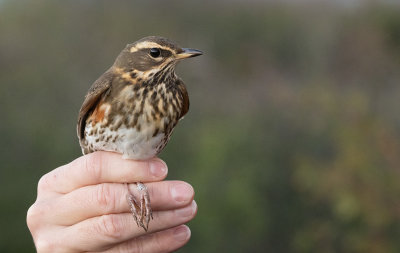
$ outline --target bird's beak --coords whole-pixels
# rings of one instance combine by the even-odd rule
[[[181,59],[193,57],[198,56],[204,54],[200,51],[195,49],[186,48],[182,48],[183,51],[181,53],[177,54],[177,59]]]

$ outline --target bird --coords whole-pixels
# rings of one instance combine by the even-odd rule
[[[174,42],[166,38],[157,36],[148,36],[126,46],[117,57],[113,65],[95,81],[89,89],[79,112],[77,126],[77,132],[80,146],[84,155],[97,151],[108,151],[120,153],[124,159],[145,160],[157,156],[167,144],[176,125],[185,115],[189,109],[189,97],[184,82],[175,73],[176,64],[183,59],[194,57],[204,54],[199,50],[188,48],[183,48]],[[141,182],[135,182],[140,196],[136,198],[128,187],[127,201],[137,225],[147,231],[149,226],[149,221],[153,218],[149,195],[146,186]]]

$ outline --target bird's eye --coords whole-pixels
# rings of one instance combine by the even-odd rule
[[[156,48],[151,48],[149,53],[151,57],[155,58],[159,57],[161,53],[160,49]]]

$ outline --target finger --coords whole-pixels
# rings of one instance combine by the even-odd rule
[[[95,217],[65,228],[65,238],[69,238],[68,243],[71,245],[85,245],[85,249],[79,248],[75,249],[78,251],[103,251],[109,249],[119,243],[121,243],[146,234],[146,233],[142,228],[138,227],[131,213],[125,213],[121,214],[112,214]],[[194,200],[190,205],[176,210],[160,211],[153,213],[154,217],[150,224],[148,232],[149,234],[177,226],[185,223],[193,219],[197,211],[197,206]],[[81,236],[76,236],[78,234]]]
[[[190,230],[186,225],[180,225],[180,226],[172,228],[162,231],[146,235],[136,238],[130,240],[122,243],[104,252],[111,253],[137,252],[144,253],[172,252],[180,248],[185,245],[188,241],[191,235]]]
[[[39,182],[38,189],[39,194],[45,195],[45,192],[50,193],[54,192],[64,194],[84,186],[110,182],[143,182],[158,181],[164,179],[167,174],[167,166],[162,160],[155,158],[149,160],[139,161],[122,159],[120,154],[109,152],[96,152],[78,158],[70,163],[54,170],[43,176]]]
[[[47,222],[54,224],[68,226],[90,218],[107,214],[116,213],[125,213],[130,211],[126,198],[128,191],[126,184],[119,184],[105,183],[103,184],[93,185],[80,188],[67,194],[63,195],[56,199],[43,203],[43,209],[52,210],[58,210],[53,212],[49,211],[46,217]],[[194,191],[192,186],[182,181],[163,181],[161,182],[147,183],[146,185],[150,196],[152,211],[168,210],[175,209],[188,205],[194,199]],[[130,189],[137,186],[133,184],[130,184]]]

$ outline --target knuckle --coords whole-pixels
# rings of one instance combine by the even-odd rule
[[[46,173],[48,174],[43,175],[39,180],[37,188],[38,192],[39,193],[43,191],[49,190],[50,186],[51,176],[50,178],[50,173]]]
[[[27,212],[26,220],[27,224],[28,227],[31,232],[34,230],[36,224],[37,219],[36,218],[37,216],[35,208],[35,204],[31,205],[33,206],[30,206]]]
[[[49,191],[56,192],[57,190],[57,182],[59,182],[64,176],[66,172],[67,166],[61,166],[49,172],[44,175],[39,179],[37,188],[38,192],[38,196],[39,195],[43,192]]]
[[[105,238],[113,240],[121,238],[122,234],[122,226],[123,226],[122,222],[118,219],[117,215],[109,214],[111,215],[104,215],[100,217],[99,222],[96,223],[96,230],[99,234],[104,236]]]
[[[101,184],[97,185],[97,188],[95,192],[95,198],[98,205],[102,208],[106,210],[114,210],[116,206],[116,198],[115,189],[114,189],[112,184],[108,184],[104,183],[105,184]]]
[[[38,227],[41,223],[41,217],[44,217],[44,212],[47,210],[41,206],[43,205],[41,205],[36,202],[28,209],[27,214],[26,220],[29,230],[32,232],[34,232]]]
[[[144,243],[142,239],[143,239],[143,237],[141,238],[135,238],[126,243],[123,248],[122,246],[120,249],[120,252],[131,252],[140,253],[144,252]]]
[[[143,240],[136,240],[136,242],[134,246],[133,247],[134,252],[139,253],[145,252],[144,251],[144,244]]]
[[[163,243],[163,241],[161,237],[160,233],[157,233],[152,236],[152,239],[154,243],[154,250],[157,252],[165,252],[166,248],[166,246],[169,246],[164,244],[166,243]]]
[[[91,177],[97,180],[100,180],[102,176],[102,172],[101,168],[102,164],[102,157],[100,152],[96,152],[89,155],[83,159],[84,164],[82,166],[86,174]]]
[[[41,236],[34,241],[37,252],[54,252],[56,249],[57,248],[54,241],[49,239],[50,238],[45,238],[42,236]]]

